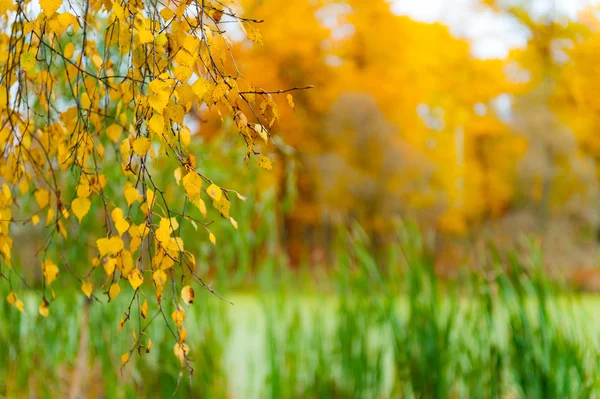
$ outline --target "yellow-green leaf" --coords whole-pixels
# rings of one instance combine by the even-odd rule
[[[74,199],[71,205],[72,210],[75,215],[79,220],[81,222],[84,216],[89,212],[91,205],[91,201],[87,198],[81,198],[77,197],[79,198]]]

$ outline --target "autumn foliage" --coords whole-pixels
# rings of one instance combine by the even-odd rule
[[[38,5],[29,1],[3,2],[0,9],[3,32],[0,36],[0,112],[2,153],[0,157],[1,192],[0,273],[10,288],[7,301],[23,312],[23,303],[16,285],[21,273],[13,264],[13,231],[21,226],[46,226],[47,236],[38,259],[44,282],[38,313],[47,318],[51,313],[57,280],[66,279],[77,283],[87,297],[100,302],[111,301],[130,285],[134,293],[121,321],[121,329],[133,319],[151,319],[148,302],[154,298],[159,314],[172,321],[176,354],[184,365],[187,355],[184,306],[193,303],[194,290],[187,282],[194,282],[214,292],[196,273],[196,260],[180,233],[180,224],[191,225],[196,232],[192,238],[218,242],[209,225],[221,218],[237,228],[237,222],[230,213],[230,201],[242,201],[246,198],[231,188],[222,188],[206,174],[190,147],[193,133],[186,116],[208,106],[232,118],[247,149],[247,161],[270,171],[272,161],[262,153],[269,140],[269,131],[280,115],[272,95],[246,81],[231,59],[232,43],[222,27],[233,24],[253,42],[262,42],[257,20],[242,18],[226,4],[206,1],[171,1],[166,3],[135,1],[107,1],[63,2],[59,0],[41,0]],[[150,351],[151,340],[141,322],[133,330],[134,341],[130,351],[121,357],[125,364],[133,352]],[[64,250],[80,243],[84,244],[73,261]],[[165,298],[166,287],[180,294]]]
[[[514,21],[528,33],[526,46],[511,50],[505,59],[475,57],[470,42],[442,24],[421,22],[396,14],[386,0],[272,0],[208,1],[19,0],[0,3],[0,272],[3,296],[18,311],[24,312],[22,289],[27,283],[21,264],[34,262],[41,288],[38,310],[43,317],[51,317],[56,285],[75,285],[90,301],[109,302],[126,292],[132,294],[118,328],[131,328],[134,342],[122,361],[152,348],[144,328],[156,318],[165,320],[173,337],[175,355],[188,367],[185,322],[186,307],[194,302],[194,286],[219,294],[198,271],[198,242],[228,245],[215,231],[220,223],[239,229],[233,209],[248,193],[259,198],[263,192],[274,191],[277,247],[293,267],[306,258],[319,265],[337,230],[358,223],[366,230],[373,253],[383,253],[399,218],[413,219],[435,232],[436,254],[444,251],[443,239],[468,238],[472,244],[489,232],[500,241],[513,239],[515,230],[545,234],[550,220],[564,222],[576,238],[584,234],[594,240],[600,225],[598,212],[600,145],[597,139],[600,105],[596,94],[600,84],[594,57],[600,50],[600,20],[595,12],[584,11],[575,22],[532,16],[525,8],[503,7],[502,2],[482,1],[477,6]],[[256,185],[211,175],[199,148],[225,134],[236,137],[244,152],[245,167],[266,170]],[[34,256],[17,261],[20,237],[32,234],[39,242]],[[465,259],[457,255],[451,262],[454,267]],[[563,243],[563,224],[556,223]]]

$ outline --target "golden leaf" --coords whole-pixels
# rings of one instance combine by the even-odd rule
[[[222,195],[222,191],[218,186],[213,183],[207,189],[207,193],[214,201],[218,201],[221,199]]]
[[[162,115],[158,114],[154,114],[148,123],[148,126],[150,130],[156,134],[161,134],[164,132],[165,124],[164,118]]]
[[[181,327],[185,318],[185,312],[183,308],[179,305],[178,304],[178,308],[174,311],[172,313],[172,318],[174,322],[177,327]]]
[[[7,302],[12,306],[15,304],[18,299],[16,293],[12,292],[7,296]]]
[[[49,17],[56,12],[61,5],[62,4],[62,0],[40,0],[39,2],[40,6],[46,15]]]
[[[161,17],[166,21],[167,21],[171,20],[174,16],[175,14],[172,10],[167,7],[164,7],[160,12]]]
[[[112,218],[115,224],[115,226],[119,234],[119,236],[121,236],[128,230],[130,225],[126,220],[123,215],[123,210],[119,208],[115,208],[111,213]]]
[[[181,293],[182,298],[185,304],[188,305],[192,304],[194,300],[195,294],[193,288],[188,285],[187,285],[182,288]]]
[[[202,184],[202,179],[197,172],[192,171],[187,174],[183,177],[183,185],[186,192],[188,198],[192,199],[201,194],[201,190]]]
[[[65,58],[70,59],[73,57],[74,53],[75,47],[73,42],[69,42],[64,48],[64,50],[63,54]]]
[[[138,156],[143,157],[145,156],[148,151],[150,147],[150,141],[148,137],[143,136],[138,138],[133,142],[133,150]]]
[[[103,266],[106,273],[109,277],[113,275],[117,262],[117,260],[113,258],[109,258],[104,262]]]
[[[288,93],[286,96],[289,105],[295,112],[295,104],[292,95]]]
[[[207,211],[206,205],[204,201],[201,199],[199,195],[195,197],[190,201],[199,209],[199,210],[203,216],[204,217],[206,217]]]
[[[124,244],[122,239],[120,237],[116,236],[112,236],[108,241],[108,251],[111,255],[115,255],[120,252],[124,248]]]
[[[231,217],[230,216],[229,214],[230,210],[230,202],[225,196],[221,196],[220,200],[216,201],[213,201],[213,207],[218,210],[221,214],[223,216],[227,218]]]
[[[154,37],[151,31],[146,29],[141,29],[139,32],[139,36],[140,42],[141,44],[145,44],[149,43],[153,41]]]
[[[45,299],[40,303],[39,308],[39,314],[43,316],[44,317],[48,317],[49,313],[49,304]]]
[[[77,197],[79,198],[74,199],[71,205],[72,210],[75,215],[79,220],[81,222],[84,216],[89,212],[91,205],[91,201],[87,198],[81,198]]]
[[[268,157],[261,155],[258,158],[258,166],[266,170],[272,170],[272,165],[271,161]]]
[[[246,201],[247,198],[239,193],[236,192],[236,195],[238,199],[242,201]]]
[[[255,124],[254,127],[254,129],[265,142],[265,144],[268,144],[268,134],[267,130],[263,125],[259,124]]]
[[[225,96],[229,88],[226,83],[222,82],[221,82],[213,89],[212,94],[212,98],[214,102],[216,102]]]
[[[136,201],[141,201],[142,199],[141,195],[139,193],[135,187],[131,186],[126,188],[125,187],[124,193],[128,206],[130,206]]]
[[[147,315],[148,311],[148,303],[146,298],[141,306],[141,316],[145,319]]]
[[[52,262],[53,261],[48,259],[43,262],[42,266],[42,270],[45,280],[47,284],[51,284],[54,280],[55,282],[56,277],[59,272],[57,265]]]
[[[49,190],[43,189],[37,189],[34,194],[36,201],[41,209],[45,208],[49,203],[50,195],[48,191]]]
[[[111,284],[110,288],[109,289],[109,299],[112,300],[118,296],[121,290],[119,285],[117,281],[116,283]]]
[[[187,344],[183,343],[176,343],[174,349],[174,353],[175,355],[180,361],[182,364],[185,360],[185,359],[189,352],[189,347]]]
[[[81,287],[82,292],[89,298],[90,298],[93,291],[93,287],[92,283],[88,281],[88,282],[83,283]]]
[[[143,277],[139,269],[135,268],[128,276],[128,279],[133,289],[136,290],[143,282]]]

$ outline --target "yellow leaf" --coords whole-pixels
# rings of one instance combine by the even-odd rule
[[[209,232],[209,239],[213,245],[216,245],[216,239],[215,235],[211,232]]]
[[[182,364],[185,360],[185,359],[189,352],[189,347],[187,344],[183,343],[176,343],[174,349],[174,353],[175,355],[180,361]]]
[[[201,193],[202,179],[197,172],[192,171],[186,175],[183,179],[183,185],[186,192],[188,198],[192,199]]]
[[[180,125],[183,125],[184,118],[185,116],[185,112],[184,107],[178,104],[170,103],[166,108],[166,115],[168,119]]]
[[[179,132],[179,136],[184,147],[187,147],[189,144],[191,140],[191,133],[189,129],[184,127],[185,128],[181,128]]]
[[[192,86],[192,90],[193,92],[197,97],[199,101],[203,101],[202,100],[207,93],[211,90],[212,84],[208,81],[205,79],[201,77],[199,77],[194,83]]]
[[[115,224],[115,226],[119,234],[119,236],[121,236],[128,230],[130,225],[126,220],[123,215],[123,210],[119,208],[115,208],[111,213],[112,218]]]
[[[148,311],[148,304],[147,300],[144,300],[144,302],[141,306],[141,316],[145,319],[147,315]]]
[[[150,338],[148,338],[147,349],[146,348],[146,353],[149,353],[152,347],[152,342]]]
[[[129,353],[125,353],[121,355],[121,361],[124,366],[128,361],[130,357]]]
[[[43,189],[37,189],[34,194],[36,201],[41,209],[45,208],[49,203],[50,195],[48,191],[49,190]]]
[[[63,54],[65,58],[70,59],[73,57],[74,53],[75,47],[73,42],[70,42],[65,46]]]
[[[254,129],[265,142],[265,144],[268,144],[268,133],[266,129],[263,125],[259,124],[255,124],[254,127]]]
[[[101,238],[96,241],[96,245],[101,256],[104,256],[108,254],[110,250],[109,244],[110,242],[108,238]]]
[[[222,82],[221,81],[214,89],[212,93],[212,98],[214,102],[216,102],[225,96],[229,88],[226,83]]]
[[[106,134],[109,139],[115,143],[117,143],[119,140],[121,136],[122,130],[123,130],[120,125],[116,124],[113,124],[106,128]]]
[[[177,185],[180,185],[181,180],[182,176],[181,178],[182,171],[181,173],[182,168],[179,167],[175,169],[174,174],[174,175]]]
[[[133,237],[130,242],[130,252],[134,253],[139,247],[140,244],[141,246],[141,241],[142,241],[141,237],[137,236],[135,237]]]
[[[163,112],[169,102],[169,93],[166,91],[160,91],[153,94],[148,97],[148,102],[150,106],[159,112]]]
[[[233,227],[237,230],[238,228],[238,224],[236,220],[232,217],[229,218],[229,219]]]
[[[135,268],[128,276],[128,279],[133,289],[136,290],[143,282],[143,277],[139,269]]]
[[[213,200],[213,207],[218,210],[221,214],[223,216],[227,218],[231,217],[230,216],[229,214],[230,208],[230,202],[225,196],[221,196],[221,198],[217,201]]]
[[[173,311],[172,316],[172,318],[174,322],[177,327],[181,327],[185,318],[185,312],[183,308],[179,305],[178,306],[177,310]]]
[[[89,298],[90,298],[93,291],[93,287],[92,283],[88,281],[88,282],[83,283],[81,287],[82,292]]]
[[[190,67],[183,65],[179,65],[181,66],[176,67],[173,72],[176,79],[181,82],[185,82],[186,81],[191,77],[192,73],[192,69]]]
[[[83,218],[89,211],[90,210],[91,202],[88,198],[75,198],[71,204],[72,210],[75,215],[79,220],[81,222]]]
[[[172,19],[175,14],[174,13],[172,10],[166,7],[160,11],[160,13],[161,17],[166,21],[168,21]]]
[[[183,327],[182,327],[179,332],[179,337],[178,341],[179,343],[183,343],[185,340],[187,336],[187,330]]]
[[[18,299],[15,304],[15,306],[22,314],[24,311],[24,302],[23,304],[22,300]],[[47,310],[46,312],[46,317],[47,315]]]
[[[142,197],[141,196],[135,187],[132,186],[127,188],[124,191],[124,193],[128,206],[130,206],[136,201],[141,201]]]
[[[49,208],[48,211],[46,221],[47,226],[51,224],[54,219],[55,214],[53,208]]]
[[[56,12],[61,5],[62,4],[62,0],[40,0],[39,2],[41,7],[45,14],[49,17]]]
[[[59,272],[57,265],[52,262],[53,261],[48,259],[43,262],[42,266],[42,270],[45,280],[47,284],[51,284],[56,279],[57,275]]]
[[[141,29],[139,32],[140,43],[143,44],[149,43],[153,41],[154,37],[151,31],[146,29]]]
[[[49,305],[48,303],[45,299],[40,303],[39,308],[39,313],[44,317],[48,317],[49,313]]]
[[[111,255],[115,255],[118,253],[124,248],[124,244],[122,239],[121,238],[117,236],[112,236],[108,241],[108,251]]]
[[[86,181],[80,181],[79,185],[77,187],[77,196],[83,198],[88,198],[91,193],[90,187],[88,182]]]
[[[133,144],[133,149],[136,154],[141,157],[144,157],[148,151],[150,147],[150,141],[148,137],[142,136],[136,139]]]
[[[148,122],[148,126],[152,132],[156,133],[157,134],[162,134],[164,131],[165,123],[164,118],[162,115],[158,114],[154,114],[150,120]]]
[[[201,199],[199,195],[191,199],[191,201],[200,211],[204,218],[205,217],[206,217],[207,210],[205,202]]]
[[[32,223],[34,226],[38,224],[40,220],[38,215],[36,214],[34,215],[33,215],[31,219]]]
[[[213,182],[207,189],[207,193],[214,201],[218,201],[220,200],[222,196],[222,192],[220,188],[216,185]]]
[[[103,266],[106,273],[109,277],[113,275],[117,262],[117,260],[113,258],[110,258],[106,260],[105,261],[103,265]]]
[[[271,161],[268,157],[260,155],[258,158],[258,166],[266,170],[272,170],[272,165]]]
[[[146,192],[146,202],[149,210],[151,210],[154,204],[155,200],[155,195],[153,190],[149,189]]]
[[[182,288],[181,293],[182,298],[185,304],[188,305],[192,304],[194,300],[195,294],[193,288],[188,285],[187,285]]]
[[[12,306],[15,304],[18,299],[16,293],[12,292],[7,296],[7,302]]]
[[[242,201],[246,201],[247,198],[239,193],[236,192],[236,195],[238,199]]]
[[[25,52],[21,54],[20,60],[20,64],[22,68],[26,71],[30,71],[34,68],[36,64],[36,60],[35,55],[33,52]]]
[[[119,285],[118,282],[116,282],[111,285],[109,289],[109,300],[112,300],[118,296],[121,290]]]
[[[287,97],[287,100],[290,107],[295,111],[295,104],[292,95],[288,93],[286,97]]]

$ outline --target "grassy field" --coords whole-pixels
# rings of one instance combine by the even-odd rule
[[[70,392],[83,391],[86,397],[155,397],[254,398],[516,398],[596,398],[600,390],[598,321],[595,315],[599,300],[594,296],[578,297],[546,278],[538,252],[532,247],[528,255],[490,253],[484,266],[453,281],[440,280],[433,271],[433,263],[416,239],[403,242],[401,257],[387,275],[380,274],[373,258],[359,244],[339,254],[337,266],[329,274],[328,290],[310,284],[312,280],[290,273],[248,293],[225,289],[223,293],[233,306],[205,292],[199,293],[194,305],[187,309],[186,324],[194,374],[181,373],[180,365],[173,353],[173,340],[162,320],[155,320],[147,332],[153,343],[151,353],[137,356],[122,370],[120,356],[130,347],[132,328],[129,324],[119,333],[119,320],[128,300],[127,290],[111,305],[87,304],[79,293],[61,292],[51,309],[52,317],[45,319],[37,315],[38,298],[33,294],[26,298],[26,312],[21,315],[4,302],[0,308],[0,357],[5,360],[0,367],[1,392],[8,397],[68,397]]]

